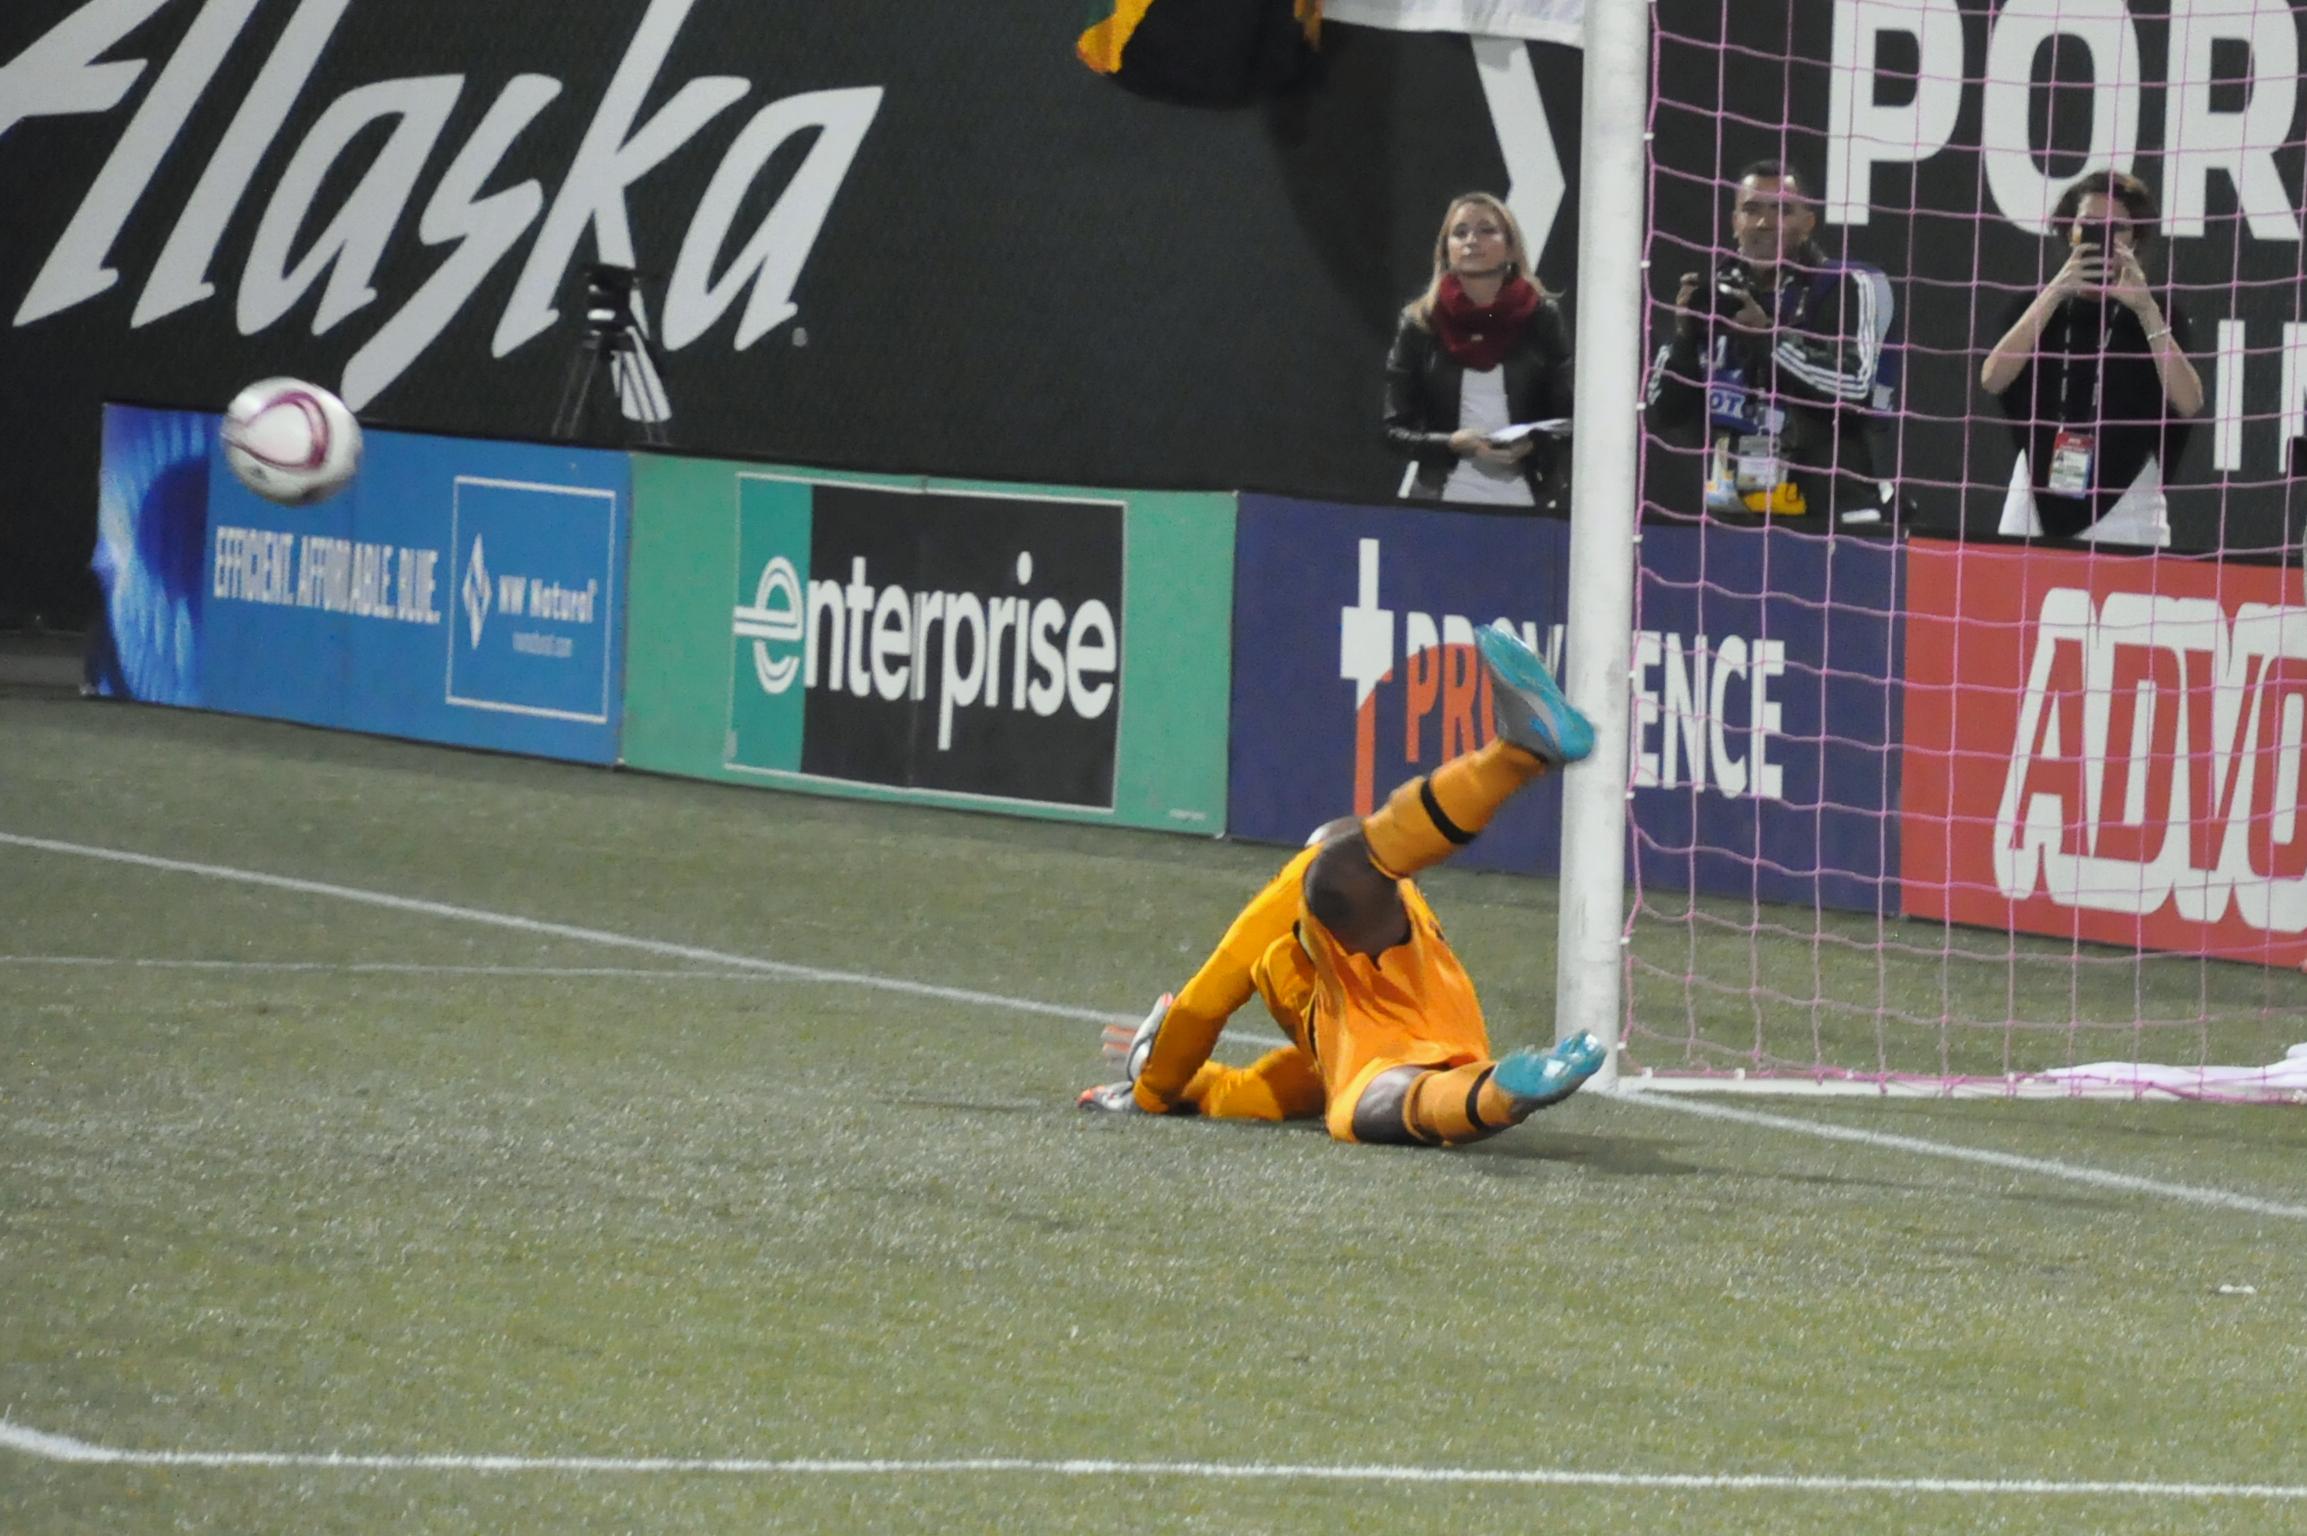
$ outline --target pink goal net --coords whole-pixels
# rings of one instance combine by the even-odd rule
[[[1740,0],[1659,0],[1655,14],[1645,405],[1631,799],[1636,896],[1627,944],[1629,1066],[1635,1071],[1784,1088],[2307,1100],[2307,774],[2307,595],[2301,592],[2298,454],[2307,381],[2302,246],[2302,17],[2277,0]]]

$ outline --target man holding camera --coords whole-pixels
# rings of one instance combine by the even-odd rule
[[[1889,344],[1895,301],[1885,274],[1862,263],[1834,261],[1813,241],[1818,214],[1804,182],[1780,161],[1747,166],[1737,181],[1731,223],[1735,251],[1708,276],[1683,273],[1676,296],[1674,337],[1656,355],[1648,390],[1647,411],[1651,427],[1663,435],[1701,431],[1706,452],[1705,499],[1709,511],[1822,516],[1844,527],[1883,527],[1894,501],[1896,352]]]

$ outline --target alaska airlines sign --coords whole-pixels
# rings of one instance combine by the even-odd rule
[[[256,180],[352,0],[299,0],[186,197],[158,198],[157,173],[259,10],[280,12],[279,0],[205,0],[168,58],[114,57],[155,13],[190,0],[89,0],[0,67],[0,154],[10,130],[31,117],[97,117],[117,133],[109,156],[61,230],[13,230],[12,238],[53,242],[12,317],[21,329],[133,284],[132,329],[229,295],[240,334],[267,332],[319,287],[312,334],[326,336],[357,317],[367,320],[338,385],[348,404],[359,410],[419,360],[502,264],[518,260],[518,280],[493,332],[493,355],[503,358],[556,324],[555,300],[588,234],[601,261],[636,264],[627,193],[754,88],[743,76],[696,76],[672,88],[659,77],[695,0],[650,0],[605,91],[591,104],[564,102],[565,82],[547,74],[431,74],[377,80],[340,93],[314,118],[278,173]],[[694,344],[744,299],[733,346],[744,351],[797,314],[792,291],[883,99],[879,85],[807,92],[756,106],[689,212],[655,330],[668,351]],[[548,113],[590,115],[556,188],[532,178],[495,186],[510,151]],[[414,291],[378,315],[376,273],[388,254],[412,241],[438,256]],[[134,219],[171,221],[165,245],[146,271],[122,272],[113,254]],[[806,139],[807,150],[764,215],[740,229],[739,212],[782,148]],[[219,245],[235,219],[254,219],[254,239],[238,272],[218,272]],[[443,144],[452,113],[469,93],[490,102],[462,144]]]

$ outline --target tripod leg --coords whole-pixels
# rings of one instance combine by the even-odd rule
[[[590,436],[590,423],[596,386],[605,370],[613,369],[613,361],[596,352],[590,354],[570,417],[568,436],[582,439]]]
[[[553,436],[564,438],[575,437],[582,428],[585,402],[590,392],[593,373],[598,365],[598,356],[590,346],[584,346],[572,355],[564,380],[552,427]]]
[[[663,422],[671,416],[671,403],[665,391],[657,358],[644,339],[630,335],[598,337],[582,346],[571,360],[554,418],[553,435],[565,439],[587,436],[596,385],[606,376],[610,409],[638,424],[640,440],[662,447],[667,442]]]
[[[615,400],[642,443],[664,447],[668,442],[663,423],[670,414],[670,405],[645,353],[637,347],[630,350],[620,349],[611,361]]]

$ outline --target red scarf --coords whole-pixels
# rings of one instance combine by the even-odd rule
[[[1498,366],[1516,343],[1541,302],[1537,287],[1519,274],[1507,279],[1489,305],[1478,304],[1469,297],[1455,274],[1447,274],[1441,280],[1431,314],[1436,332],[1451,357],[1467,369],[1485,372]]]

